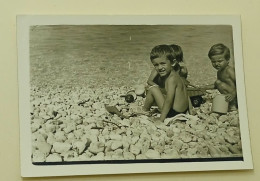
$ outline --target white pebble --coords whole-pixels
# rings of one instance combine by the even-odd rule
[[[91,143],[88,149],[88,151],[90,151],[92,153],[96,154],[100,152],[103,152],[105,148],[105,147],[104,143],[98,142],[94,142],[96,143]]]
[[[38,150],[37,150],[33,152],[32,157],[32,161],[35,162],[45,162],[46,158],[46,155],[40,151]]]
[[[78,154],[82,154],[85,150],[87,146],[85,142],[81,141],[75,141],[77,142],[73,143],[73,148],[75,148]]]
[[[122,148],[123,144],[122,141],[113,141],[111,145],[111,149],[114,150],[119,149],[117,148]]]
[[[45,142],[41,142],[40,141],[36,142],[36,145],[35,145],[37,149],[41,151],[41,152],[47,156],[48,156],[51,150],[52,146],[49,144]]]
[[[54,144],[53,142],[53,148],[55,152],[60,153],[66,152],[70,150],[72,147],[72,145],[68,143],[55,142]]]
[[[130,145],[130,152],[134,154],[134,155],[138,155],[141,151],[140,147],[134,145]]]
[[[135,159],[135,155],[133,153],[129,152],[123,152],[123,156],[125,160],[134,160]]]
[[[145,156],[149,159],[159,159],[160,157],[160,153],[159,152],[155,150],[149,149],[145,154]]]
[[[61,162],[62,160],[61,156],[59,154],[55,153],[52,153],[54,154],[50,154],[46,159],[46,162]]]
[[[67,136],[66,138],[65,133],[64,131],[57,131],[54,135],[55,140],[58,142],[65,142],[63,141],[67,140]]]

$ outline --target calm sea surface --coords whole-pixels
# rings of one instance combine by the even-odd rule
[[[154,46],[161,44],[177,44],[181,46],[184,53],[184,57],[189,73],[188,80],[195,84],[201,84],[210,83],[214,81],[216,77],[216,72],[213,68],[207,56],[208,51],[213,44],[219,43],[223,43],[229,47],[233,53],[232,26],[162,26],[132,25],[128,26],[112,25],[79,26],[57,25],[55,26],[32,26],[30,32],[30,67],[31,83],[37,86],[47,84],[69,86],[87,86],[91,85],[110,86],[130,86],[134,84],[145,83],[152,68],[149,58],[149,53]]]

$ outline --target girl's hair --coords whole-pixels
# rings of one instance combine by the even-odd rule
[[[181,62],[183,62],[183,53],[182,48],[178,45],[174,44],[170,44],[172,45],[168,45],[172,48],[173,52],[173,55],[178,63]]]
[[[220,55],[224,54],[225,59],[228,60],[230,59],[230,51],[228,47],[221,43],[220,43],[213,45],[210,49],[208,55],[208,56],[210,59],[214,56],[216,55]]]
[[[158,45],[154,47],[151,51],[150,55],[150,59],[151,61],[157,58],[165,57],[172,63],[174,63],[174,59],[177,59],[174,56],[173,49],[168,45],[162,44],[164,45]]]

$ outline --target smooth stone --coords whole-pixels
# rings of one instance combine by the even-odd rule
[[[178,152],[176,151],[178,150],[171,149],[167,149],[165,150],[164,151],[164,152],[161,156],[162,159],[169,159],[176,158],[180,158],[180,156]]]
[[[160,157],[160,153],[159,152],[155,150],[149,149],[144,155],[149,159],[159,159]]]
[[[60,155],[63,157],[64,161],[68,161],[72,158],[74,157],[75,153],[73,150],[69,150],[69,151],[61,153]]]
[[[36,122],[35,122],[31,124],[31,132],[33,133],[37,131],[39,129],[40,129],[41,126],[42,125]]]
[[[136,144],[139,139],[140,139],[139,136],[136,136],[132,137],[131,141],[132,139],[131,144],[134,144],[132,145]]]
[[[46,133],[50,133],[48,132],[54,133],[56,130],[56,125],[51,124],[47,123],[46,125],[45,123],[45,129]]]
[[[113,141],[111,145],[111,149],[114,150],[119,149],[117,148],[122,148],[123,146],[123,145],[122,141]]]
[[[67,140],[67,136],[66,138],[65,133],[64,131],[57,131],[54,135],[55,140],[58,142],[65,142],[63,141]]]
[[[100,133],[98,129],[91,129],[90,132],[91,135],[99,136]]]
[[[91,143],[89,147],[88,146],[88,151],[92,152],[90,153],[98,154],[99,152],[103,152],[105,148],[105,147],[104,143],[98,142],[94,142],[96,143]]]
[[[73,143],[73,148],[75,148],[78,154],[82,154],[85,150],[87,148],[87,144],[85,142],[81,141],[75,141],[77,142]]]
[[[110,139],[113,140],[122,140],[122,136],[118,134],[112,133],[110,133]]]
[[[188,148],[187,151],[187,155],[190,156],[196,155],[197,151],[197,148]]]
[[[137,155],[136,158],[138,160],[143,160],[148,158],[143,154],[139,154],[141,155]]]
[[[134,154],[134,155],[138,155],[141,151],[141,148],[137,146],[134,145],[130,145],[130,152]]]
[[[46,155],[40,151],[39,150],[35,150],[32,155],[32,161],[35,162],[45,162],[46,158]]]
[[[79,139],[83,136],[84,132],[82,129],[78,129],[73,131],[75,138]]]
[[[191,142],[192,140],[192,136],[190,134],[183,132],[184,133],[180,134],[180,139],[185,143]]]
[[[174,146],[177,150],[178,151],[182,148],[183,144],[183,141],[176,139],[175,138],[172,142],[172,146],[173,144]]]
[[[46,159],[46,162],[62,162],[62,159],[60,155],[56,153],[52,153],[54,154],[50,154]]]
[[[208,123],[211,124],[216,124],[217,122],[217,117],[213,116],[209,116],[207,119]]]
[[[67,125],[65,129],[64,127],[64,132],[67,134],[73,131],[74,130],[76,130],[76,125],[72,123],[71,123]]]
[[[56,142],[54,143],[53,144],[53,148],[55,152],[60,153],[66,152],[70,150],[72,147],[73,146],[69,143],[66,143]]]
[[[91,157],[90,160],[105,160],[105,156],[103,152],[101,152],[96,155]]]
[[[45,135],[43,134],[38,133],[40,132],[36,132],[32,134],[32,140],[35,141],[43,141],[43,143],[46,139]]]
[[[230,122],[230,126],[238,127],[239,125],[239,119],[237,118],[233,118]]]
[[[234,144],[238,143],[239,139],[238,137],[234,136],[226,135],[224,138],[226,142],[231,143],[229,144]]]
[[[216,148],[215,146],[210,145],[208,146],[209,152],[212,158],[213,156],[213,158],[216,157],[220,157],[221,155],[221,151]]]
[[[90,160],[90,157],[88,155],[84,154],[80,155],[79,155],[78,159],[80,160],[78,161],[85,161]]]
[[[161,152],[162,154],[164,150],[164,146],[160,145],[156,145],[153,147],[152,148],[160,154]],[[148,147],[145,151],[149,148],[150,147]],[[142,151],[142,153],[143,153],[143,152]]]
[[[45,141],[51,145],[53,145],[54,142],[56,142],[56,140],[53,133],[49,133],[48,136],[47,140]]]
[[[49,144],[45,142],[41,142],[40,141],[36,142],[36,145],[35,145],[37,149],[47,156],[48,156],[52,148],[53,147]]]
[[[123,152],[123,156],[125,160],[135,160],[135,155],[133,153],[129,152]]]
[[[218,119],[219,121],[223,123],[229,120],[229,117],[226,115],[221,115]]]
[[[234,154],[242,154],[242,150],[241,152],[239,148],[237,145],[229,145],[227,146],[230,152]]]

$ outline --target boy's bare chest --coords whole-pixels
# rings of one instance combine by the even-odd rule
[[[165,84],[166,82],[164,81],[166,80],[161,77],[159,77],[158,80],[158,84],[160,88],[165,88]]]

